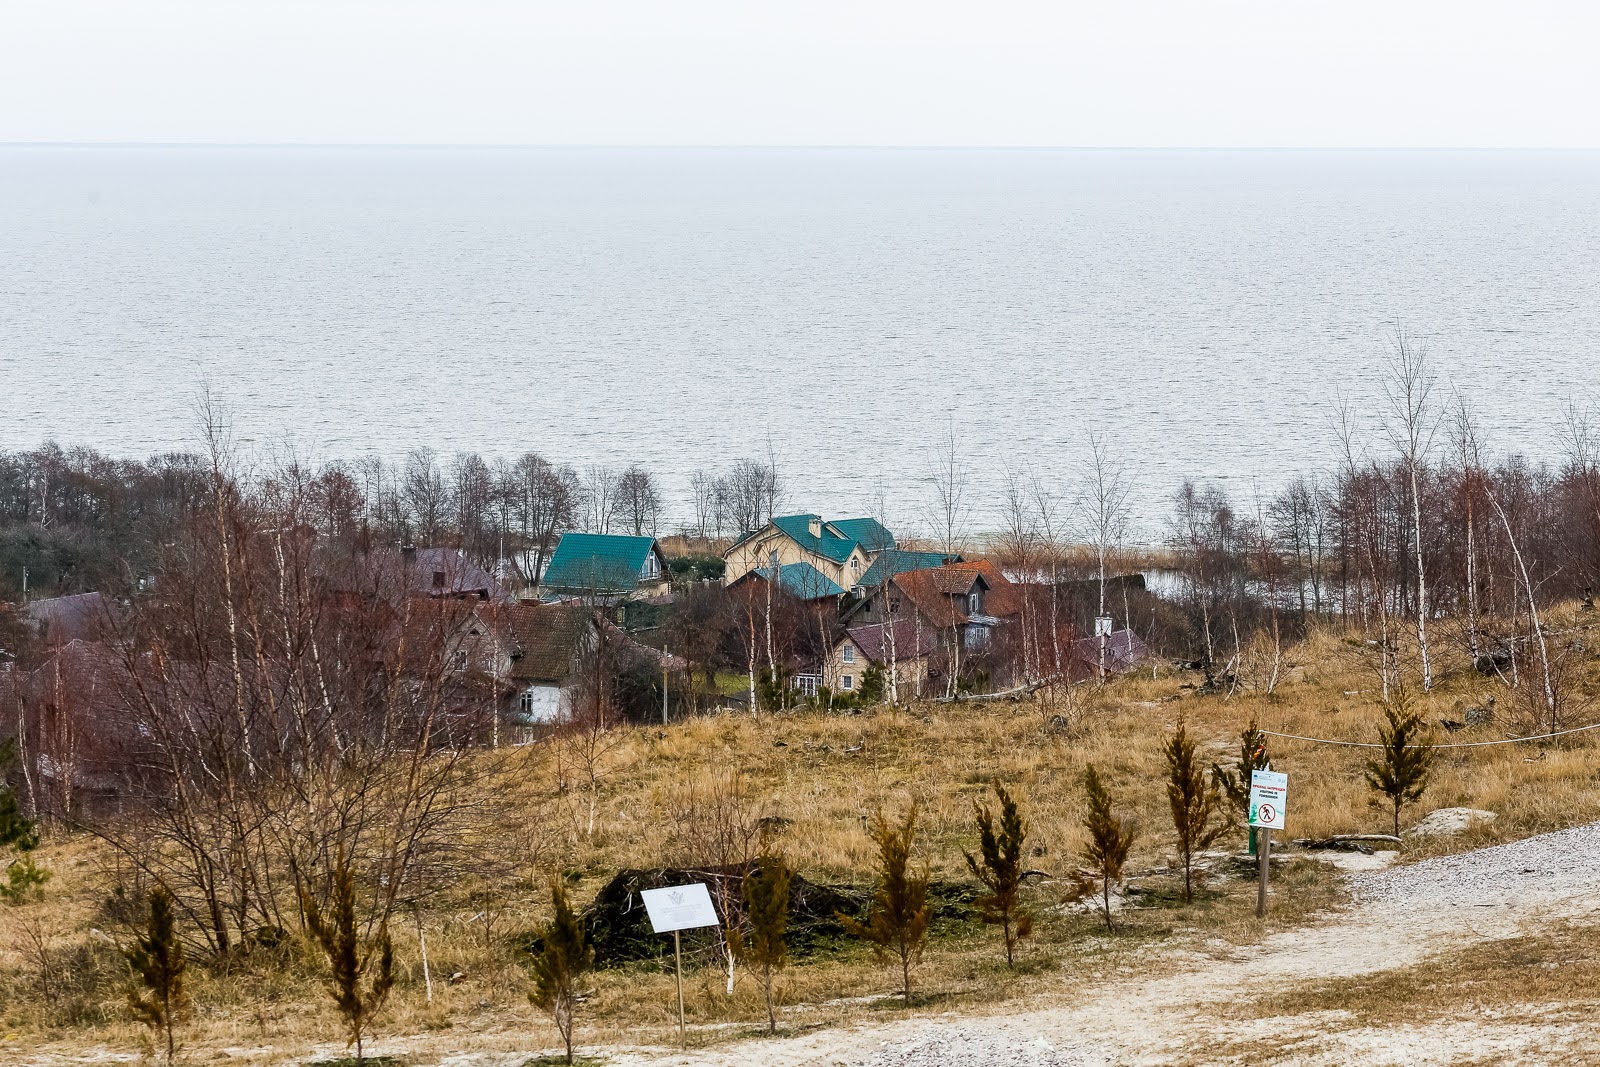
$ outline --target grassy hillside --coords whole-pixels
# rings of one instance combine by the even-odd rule
[[[618,732],[598,759],[591,835],[589,775],[570,747],[544,743],[495,756],[528,791],[517,801],[519,833],[496,845],[502,862],[463,879],[416,919],[408,915],[394,933],[402,975],[375,1029],[376,1046],[430,1064],[446,1052],[553,1047],[556,1030],[528,1003],[518,948],[542,919],[545,878],[562,871],[585,903],[620,869],[681,865],[708,818],[710,792],[739,790],[738,819],[766,819],[775,845],[811,881],[869,886],[874,854],[865,829],[875,811],[897,815],[916,802],[922,813],[919,851],[936,881],[969,882],[961,852],[976,845],[971,805],[998,779],[1022,798],[1033,850],[1029,865],[1048,874],[1026,890],[1039,922],[1015,972],[1006,970],[997,932],[950,913],[938,922],[918,977],[922,1011],[954,1011],[1058,995],[1130,970],[1158,972],[1176,960],[1257,938],[1265,928],[1304,921],[1340,901],[1339,879],[1320,863],[1298,860],[1277,877],[1272,915],[1264,927],[1253,919],[1254,886],[1247,870],[1210,880],[1194,905],[1181,906],[1169,867],[1174,847],[1159,743],[1182,716],[1206,759],[1232,764],[1240,731],[1253,720],[1269,730],[1339,739],[1374,741],[1381,712],[1367,650],[1335,635],[1319,634],[1288,652],[1276,692],[1196,693],[1197,676],[1161,668],[1062,700],[933,705],[848,715],[722,716]],[[0,909],[0,980],[4,988],[2,1060],[32,1062],[138,1048],[139,1034],[124,1012],[125,972],[110,942],[122,936],[104,900],[118,873],[94,841],[56,833],[35,856],[54,875],[39,900]],[[1600,730],[1544,745],[1506,745],[1441,752],[1433,782],[1408,822],[1437,807],[1467,806],[1499,812],[1499,820],[1460,836],[1406,843],[1402,860],[1500,841],[1600,818]],[[294,943],[192,971],[196,1012],[187,1034],[196,1060],[223,1049],[240,1062],[300,1062],[342,1050],[342,1037],[308,948]],[[1370,751],[1273,738],[1269,748],[1275,767],[1290,774],[1289,837],[1385,831],[1388,817],[1361,778]],[[1139,893],[1114,937],[1071,899],[1069,873],[1080,864],[1083,769],[1092,762],[1140,830],[1129,867]],[[860,945],[841,938],[793,965],[781,982],[789,1029],[905,1011],[880,997],[895,981]],[[675,1019],[670,969],[659,959],[599,971],[579,1015],[579,1043],[673,1043]],[[697,1045],[750,1033],[764,1016],[756,983],[741,977],[731,998],[709,945],[692,938],[688,1006]],[[1435,692],[1414,698],[1431,723],[1506,691],[1461,663],[1449,664]],[[1594,663],[1586,657],[1569,715],[1589,723]],[[1503,739],[1505,721],[1434,739],[1458,742]],[[434,989],[430,1005],[423,985],[418,922],[427,941]],[[1219,847],[1239,850],[1244,834],[1235,831]],[[702,802],[693,812],[684,797],[693,789]]]

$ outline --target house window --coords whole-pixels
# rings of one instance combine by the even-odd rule
[[[848,674],[847,674],[842,677],[842,688],[847,691],[853,689],[853,676]]]
[[[898,614],[901,609],[901,599],[898,597],[890,597],[888,600],[888,609],[891,614]]]
[[[534,692],[530,689],[522,692],[519,698],[519,710],[524,715],[531,715],[534,709],[535,703]]]
[[[852,557],[850,561],[850,565],[852,572],[859,572],[860,568],[860,559],[857,557]]]
[[[441,589],[445,587],[446,579],[446,573],[441,570],[435,570],[432,575],[432,583],[434,588]]]
[[[796,674],[793,683],[794,687],[807,697],[816,696],[820,683],[820,676],[815,674]]]
[[[842,649],[841,658],[843,663],[850,664],[855,662],[855,648],[851,645],[845,645]]]
[[[974,592],[968,595],[968,614],[979,614],[981,610],[980,595]]]
[[[776,568],[779,566],[779,552],[776,550],[772,550],[769,555],[769,567]]]
[[[464,649],[459,649],[454,652],[454,670],[458,672],[466,671],[468,664],[468,652]]]

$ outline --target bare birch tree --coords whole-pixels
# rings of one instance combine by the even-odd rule
[[[1412,535],[1416,574],[1416,632],[1421,662],[1423,690],[1430,691],[1434,681],[1427,627],[1429,612],[1427,573],[1424,554],[1421,491],[1421,472],[1431,453],[1437,425],[1430,403],[1433,385],[1424,350],[1413,344],[1403,330],[1396,328],[1395,351],[1390,367],[1391,380],[1387,389],[1390,420],[1387,427],[1391,441],[1400,455],[1410,492]]]
[[[1098,618],[1106,617],[1106,592],[1109,569],[1125,539],[1130,519],[1129,499],[1131,486],[1125,467],[1113,457],[1106,440],[1092,432],[1089,438],[1090,452],[1082,470],[1079,508],[1084,531],[1084,540],[1094,549],[1098,589]],[[1106,674],[1107,635],[1100,631],[1097,621],[1098,675],[1102,682]]]

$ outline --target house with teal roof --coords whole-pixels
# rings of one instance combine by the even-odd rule
[[[762,529],[744,534],[724,555],[726,566],[725,582],[731,585],[755,570],[776,571],[782,583],[783,568],[804,563],[830,582],[847,591],[860,587],[869,569],[882,554],[897,548],[893,534],[878,521],[866,517],[826,521],[818,515],[808,513],[773,517]]]
[[[793,598],[803,601],[836,600],[844,596],[847,591],[809,563],[799,562],[780,565],[775,571],[769,567],[762,567],[749,571],[732,583],[731,588],[760,581],[770,581],[772,574],[777,573],[777,587]]]
[[[944,566],[949,563],[963,562],[961,554],[909,550],[893,548],[881,553],[874,561],[859,584],[868,589],[879,587],[898,574]]]
[[[637,599],[664,594],[670,589],[665,558],[654,537],[583,533],[568,533],[562,536],[542,578],[541,588],[547,599],[569,597],[617,599]]]

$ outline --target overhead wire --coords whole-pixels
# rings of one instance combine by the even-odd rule
[[[1600,722],[1584,726],[1538,735],[1500,739],[1493,741],[1450,743],[1427,746],[1435,749],[1461,749],[1533,742],[1600,729]],[[1318,738],[1265,730],[1260,730],[1263,735],[1336,746],[1368,748],[1385,748],[1381,744]]]

